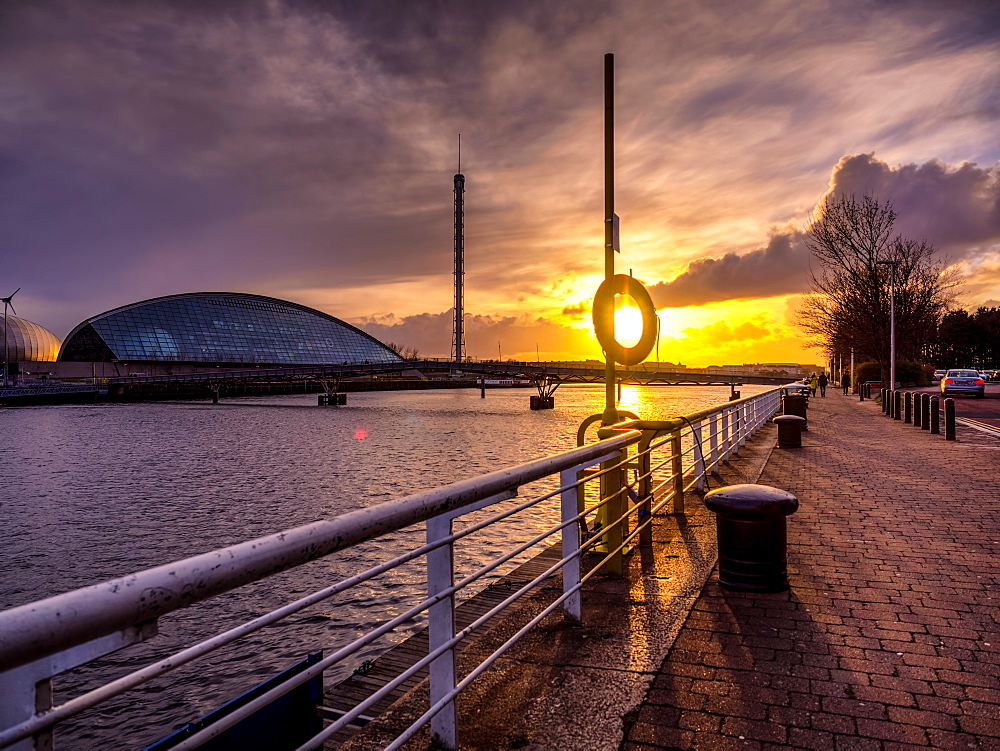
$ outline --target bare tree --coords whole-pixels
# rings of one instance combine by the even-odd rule
[[[418,359],[419,355],[419,349],[416,347],[412,347],[391,341],[388,341],[384,344],[397,354],[405,359]]]
[[[894,261],[897,358],[914,360],[934,335],[938,321],[950,303],[957,280],[935,256],[935,249],[929,244],[904,238],[893,233],[896,214],[890,202],[880,202],[875,196],[865,195],[859,200],[852,196],[827,197],[821,212],[808,229],[807,242],[816,263],[812,276],[812,289],[799,313],[799,322],[812,344],[822,347],[829,354],[848,354],[853,347],[856,354],[866,356],[879,363],[885,380],[890,356],[890,284],[894,268],[878,262]]]

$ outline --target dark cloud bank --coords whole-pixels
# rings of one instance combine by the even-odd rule
[[[929,241],[953,262],[994,252],[993,246],[1000,241],[1000,172],[997,167],[982,168],[968,162],[955,167],[936,161],[892,167],[872,154],[844,156],[833,170],[828,196],[869,194],[891,201],[898,215],[896,231],[905,237]],[[802,230],[782,229],[773,233],[766,246],[743,254],[732,252],[718,258],[698,259],[674,280],[649,285],[648,289],[658,308],[697,305],[734,299],[752,299],[806,292],[809,287],[809,253]]]

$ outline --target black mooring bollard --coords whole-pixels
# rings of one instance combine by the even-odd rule
[[[787,577],[787,526],[786,517],[798,509],[798,499],[787,492],[770,486],[750,484],[739,484],[711,490],[704,498],[705,505],[716,514],[719,555],[719,583],[723,588],[740,591],[779,592],[789,589]]]
[[[946,433],[946,440],[956,440],[955,405],[953,398],[946,398],[944,401],[945,425]]]
[[[883,414],[888,414],[888,395],[887,389],[881,387],[880,392],[881,407]]]
[[[913,396],[912,392],[905,392],[903,395],[903,422],[909,425],[912,421],[912,408]]]
[[[782,392],[782,410],[784,415],[792,415],[800,417],[804,420],[801,428],[804,432],[808,430],[808,418],[807,414],[808,408],[808,397],[800,394],[793,394],[784,389]]]
[[[912,422],[915,428],[921,428],[921,419],[922,413],[921,404],[922,394],[918,393],[913,393],[913,407]]]
[[[940,434],[940,426],[939,397],[934,396],[930,398],[930,424],[929,426],[931,434]]]
[[[920,402],[921,414],[921,421],[920,426],[922,430],[928,430],[930,421],[930,401],[931,397],[929,393],[922,393]]]
[[[791,414],[788,414],[776,417],[772,420],[778,427],[778,448],[801,448],[801,434],[806,421],[803,417]]]
[[[894,391],[894,419],[901,420],[902,416],[903,406],[902,408],[903,394],[900,390]]]

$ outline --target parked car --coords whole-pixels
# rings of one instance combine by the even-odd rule
[[[985,398],[985,381],[978,371],[969,369],[949,369],[940,382],[940,389],[943,396],[951,394],[972,394],[979,398]]]

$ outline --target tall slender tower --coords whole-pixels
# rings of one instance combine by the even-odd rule
[[[455,290],[453,348],[454,359],[456,363],[462,362],[466,355],[466,344],[464,328],[464,193],[465,178],[461,171],[461,151],[459,134],[459,171],[454,177],[455,213],[454,266]]]

